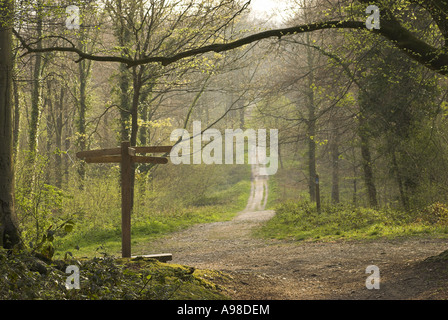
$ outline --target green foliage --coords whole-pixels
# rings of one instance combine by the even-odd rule
[[[29,185],[29,177],[19,176],[16,188],[16,202],[17,214],[21,224],[22,232],[22,242],[34,252],[39,253],[51,260],[55,250],[53,244],[56,237],[63,236],[71,232],[74,226],[74,222],[72,218],[63,213],[63,207],[64,201],[68,196],[60,189],[54,186],[45,183],[45,168],[47,164],[47,159],[41,156],[37,156],[35,167],[34,175],[31,187]],[[21,174],[27,174],[28,170],[23,170]]]
[[[446,221],[448,214],[448,210],[445,205],[437,204],[427,209],[426,213],[419,212],[407,213],[389,208],[379,209],[364,208],[345,205],[324,205],[320,214],[316,211],[316,206],[308,201],[296,202],[290,201],[278,205],[276,209],[276,216],[255,232],[259,236],[271,238],[302,240],[312,240],[359,239],[365,239],[383,237],[390,237],[411,236],[419,234],[445,236],[448,232]],[[440,223],[435,227],[434,218]]]
[[[434,225],[439,224],[437,225],[448,226],[448,205],[441,203],[437,202],[433,204],[429,206],[428,206],[422,210],[419,218],[420,220],[428,223]]]
[[[399,202],[402,209],[407,210],[416,209],[434,201],[443,199],[434,199],[434,195],[441,194],[437,191],[445,181],[442,168],[446,166],[444,158],[444,146],[439,142],[438,131],[433,129],[440,111],[438,104],[441,91],[437,76],[422,67],[388,44],[384,46],[373,46],[369,44],[370,49],[366,53],[366,59],[362,62],[364,66],[358,100],[360,108],[360,115],[363,119],[360,131],[366,139],[370,139],[370,152],[376,154],[378,159],[375,164],[377,181],[393,181],[396,190],[387,193],[383,196],[386,203]]]
[[[227,220],[231,219],[235,214],[245,208],[250,190],[250,166],[243,165],[209,166],[185,166],[181,169],[167,164],[166,168],[158,168],[157,172],[149,178],[143,174],[137,174],[134,199],[134,208],[132,218],[132,230],[133,252],[147,253],[147,245],[150,240],[198,223],[203,223]],[[66,251],[73,251],[75,247],[79,255],[93,257],[100,246],[110,254],[119,254],[121,247],[121,208],[118,172],[114,167],[107,171],[90,173],[84,184],[84,190],[79,190],[75,183],[66,191],[76,196],[65,198],[62,212],[73,219],[73,229],[71,233],[55,239],[54,244],[56,257],[63,256]]]
[[[0,299],[41,300],[144,300],[151,299],[155,300],[178,299],[226,299],[219,287],[202,278],[202,273],[196,273],[196,269],[175,265],[168,265],[152,260],[147,261],[118,259],[107,255],[86,260],[61,260],[55,261],[50,265],[46,265],[28,253],[24,252],[8,254],[4,251],[0,251]],[[66,289],[66,281],[69,274],[65,274],[65,270],[68,265],[78,265],[80,272],[80,289]],[[38,272],[36,267],[38,263],[41,267]]]
[[[33,268],[33,258],[28,255],[20,254],[8,255],[3,249],[0,253],[0,299],[43,299],[60,298],[62,290],[64,289],[64,279],[62,273],[55,270],[42,275]]]

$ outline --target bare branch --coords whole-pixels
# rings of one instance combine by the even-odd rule
[[[182,59],[211,52],[217,53],[232,50],[255,42],[274,37],[281,38],[285,36],[326,29],[365,29],[365,23],[357,21],[327,21],[315,23],[306,24],[288,28],[270,30],[254,34],[229,43],[214,44],[193,49],[178,53],[170,57],[155,56],[136,59],[114,56],[100,56],[83,52],[79,49],[74,47],[54,47],[38,49],[31,46],[14,30],[14,33],[21,43],[27,52],[25,54],[40,52],[52,52],[56,51],[65,52],[71,52],[77,54],[79,58],[78,62],[84,59],[107,62],[116,62],[125,64],[130,67],[152,63],[159,63],[166,66],[176,62]],[[394,43],[394,45],[410,56],[414,60],[439,73],[444,75],[448,74],[448,55],[442,49],[436,48],[419,39],[393,18],[382,21],[381,29],[369,31],[383,36]]]

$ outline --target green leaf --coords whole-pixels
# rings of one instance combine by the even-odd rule
[[[69,233],[73,231],[74,225],[72,223],[68,223],[64,225],[64,231],[67,233]]]

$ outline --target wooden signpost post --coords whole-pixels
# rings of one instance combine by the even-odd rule
[[[130,142],[122,142],[121,148],[116,148],[99,150],[83,151],[76,154],[77,157],[89,163],[121,163],[121,176],[122,216],[122,258],[131,258],[131,226],[132,196],[132,163],[144,163],[167,164],[169,159],[162,157],[157,157],[139,156],[136,154],[157,153],[167,153],[171,152],[172,146],[144,147],[131,147]],[[170,254],[159,255],[161,259],[170,260]],[[157,255],[147,256],[157,258]]]

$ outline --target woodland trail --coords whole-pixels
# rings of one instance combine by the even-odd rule
[[[238,214],[232,221],[203,224],[178,232],[149,244],[148,249],[154,252],[172,252],[173,262],[198,268],[218,270],[230,276],[212,279],[223,287],[228,295],[234,299],[281,300],[360,299],[364,300],[371,299],[403,300],[416,299],[448,299],[448,267],[446,262],[427,261],[428,257],[436,256],[447,249],[447,239],[413,238],[394,240],[320,242],[300,242],[258,239],[253,237],[251,231],[274,216],[274,211],[264,210],[268,193],[267,177],[262,175],[258,168],[253,168],[252,190],[246,209]],[[366,285],[366,268],[370,265],[377,265],[380,271],[380,289],[367,290]]]

